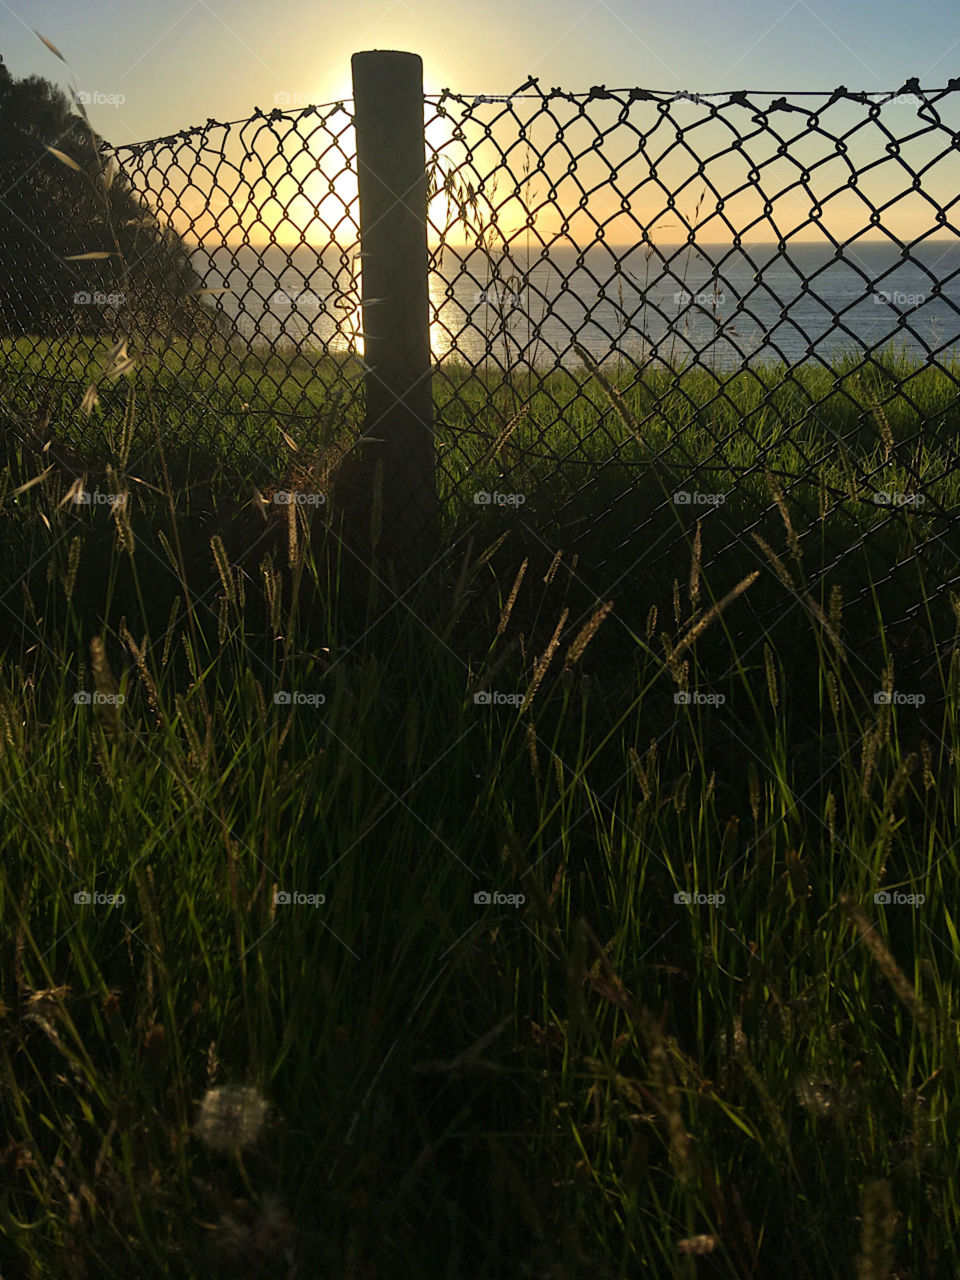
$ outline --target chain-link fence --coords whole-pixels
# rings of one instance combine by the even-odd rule
[[[699,562],[723,585],[757,562],[825,590],[842,568],[844,591],[868,602],[884,583],[900,591],[895,622],[908,623],[957,582],[960,254],[953,217],[960,132],[960,80],[933,91],[908,81],[897,93],[665,93],[636,89],[569,94],[530,80],[514,93],[493,98],[444,93],[424,99],[430,348],[433,387],[434,484],[444,513],[577,550],[599,595],[690,552],[699,524]],[[6,355],[3,401],[22,410],[27,386],[45,385],[74,448],[124,407],[123,386],[102,389],[99,417],[78,414],[97,342],[129,334],[141,344],[140,375],[178,407],[175,434],[221,458],[237,455],[255,483],[266,484],[289,459],[282,437],[350,451],[365,430],[365,315],[382,300],[363,294],[355,120],[349,103],[338,103],[207,125],[137,146],[102,149],[118,168],[113,186],[140,202],[147,239],[124,245],[119,259],[75,260],[90,249],[97,185],[88,183],[90,207],[52,247],[35,235],[31,258],[0,261],[0,323]],[[27,309],[31,263],[72,260],[72,297],[62,275],[39,272],[48,301]],[[36,166],[78,187],[79,178],[48,154]],[[173,323],[157,324],[164,297],[181,305]],[[193,274],[168,268],[183,247]]]
[[[725,588],[751,567],[774,568],[786,590],[828,605],[833,585],[865,606],[858,616],[870,623],[876,594],[885,598],[887,618],[909,627],[958,581],[957,457],[960,253],[955,222],[960,80],[939,91],[910,82],[888,94],[690,94],[596,88],[583,95],[544,90],[533,79],[512,95],[482,100],[447,93],[429,102],[426,138],[446,136],[431,156],[446,203],[435,231],[442,244],[456,228],[468,247],[435,254],[438,379],[452,403],[465,402],[460,434],[444,438],[447,463],[459,447],[465,485],[472,485],[470,431],[498,394],[502,402],[479,443],[484,448],[499,425],[500,501],[545,515],[559,544],[586,548],[592,580],[614,593],[673,564],[682,582],[681,555],[689,559],[697,517],[702,517],[702,563]],[[758,624],[785,613],[782,593],[754,618]],[[471,398],[477,369],[485,370],[483,391]],[[782,552],[779,568],[765,548]]]
[[[104,428],[124,415],[128,385],[102,379],[104,349],[125,336],[137,358],[135,378],[164,409],[163,440],[244,468],[261,484],[273,475],[284,448],[281,429],[296,438],[317,425],[319,406],[342,405],[348,421],[359,422],[363,372],[356,356],[359,301],[354,288],[358,233],[352,115],[341,103],[227,123],[214,122],[136,146],[86,148],[83,135],[58,141],[61,153],[80,161],[80,172],[36,142],[17,166],[5,165],[7,218],[16,248],[0,260],[0,332],[6,353],[3,398],[9,416],[37,406],[66,456],[98,457]],[[99,409],[90,415],[77,411],[88,387],[97,381]],[[62,192],[52,211],[39,208],[44,195],[56,187]],[[151,455],[148,442],[135,458],[143,464]]]

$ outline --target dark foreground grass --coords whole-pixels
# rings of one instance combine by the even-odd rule
[[[37,1277],[217,1276],[500,1277],[952,1277],[958,1274],[958,1026],[956,1009],[957,621],[937,563],[913,584],[922,609],[909,639],[913,683],[901,684],[902,580],[881,582],[869,546],[905,556],[924,529],[920,513],[889,521],[864,550],[812,585],[813,552],[790,538],[801,507],[745,485],[741,517],[763,517],[766,547],[707,565],[709,540],[738,525],[689,521],[673,547],[608,596],[547,527],[560,505],[545,501],[534,537],[518,521],[494,530],[468,506],[452,514],[433,569],[411,585],[380,555],[364,564],[331,503],[259,513],[209,454],[146,480],[108,448],[100,487],[129,500],[75,512],[64,465],[16,495],[43,463],[8,434],[0,516],[5,562],[0,699],[2,982],[0,989],[0,1254],[3,1274]],[[919,464],[895,449],[881,441],[846,442],[850,465],[947,466],[950,432],[928,432]],[[136,403],[138,419],[165,442],[162,401]],[[679,458],[640,487],[641,501],[683,473]],[[872,585],[854,615],[846,602],[861,579]]]

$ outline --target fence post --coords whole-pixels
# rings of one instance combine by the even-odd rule
[[[395,51],[368,51],[352,55],[360,217],[362,301],[366,402],[365,435],[383,443],[363,445],[363,481],[372,485],[376,462],[383,462],[382,540],[385,554],[404,561],[421,559],[416,553],[429,548],[438,519],[429,330],[427,207],[422,62],[418,55]]]

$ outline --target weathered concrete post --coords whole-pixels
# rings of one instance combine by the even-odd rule
[[[382,442],[363,446],[363,476],[372,485],[377,461],[383,462],[382,553],[398,562],[419,563],[434,541],[438,519],[429,328],[427,208],[422,61],[415,53],[370,50],[352,56],[360,215],[362,302],[366,403],[366,435]]]

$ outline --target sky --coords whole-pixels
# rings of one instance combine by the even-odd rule
[[[728,0],[721,11],[715,1],[558,0],[533,4],[504,0],[373,0],[333,6],[310,0],[289,0],[275,10],[258,0],[106,0],[85,4],[70,0],[0,0],[0,54],[14,77],[36,74],[89,93],[92,125],[113,145],[141,142],[205,122],[246,120],[257,106],[269,112],[279,99],[293,106],[350,98],[350,54],[363,49],[404,49],[423,57],[425,93],[506,94],[534,74],[542,86],[583,93],[594,85],[708,93],[744,89],[792,93],[801,90],[895,90],[913,76],[926,88],[942,87],[960,66],[960,8],[941,1],[906,6],[893,2]],[[846,213],[835,203],[836,225],[841,233],[863,218],[855,198]],[[902,223],[905,228],[924,226],[925,210],[917,209]],[[658,204],[652,191],[638,212],[651,218]],[[60,50],[68,68],[34,34],[38,31]],[[724,181],[733,183],[734,165],[717,170]],[[897,133],[908,127],[906,113],[895,117]],[[303,228],[286,227],[288,240]]]
[[[544,87],[559,86],[575,93],[599,84],[707,92],[742,88],[775,90],[894,89],[915,75],[923,85],[942,86],[960,67],[960,7],[946,2],[926,3],[783,0],[683,0],[522,3],[507,0],[354,0],[350,5],[288,0],[276,9],[255,0],[98,0],[0,0],[0,53],[13,75],[42,74],[67,85],[66,69],[36,40],[35,29],[55,43],[75,72],[80,88],[126,97],[122,106],[102,105],[91,115],[95,126],[116,145],[164,135],[207,119],[235,120],[249,115],[254,104],[268,110],[279,91],[326,103],[350,94],[350,54],[364,49],[400,49],[419,53],[424,60],[426,92],[506,93],[534,74]]]

